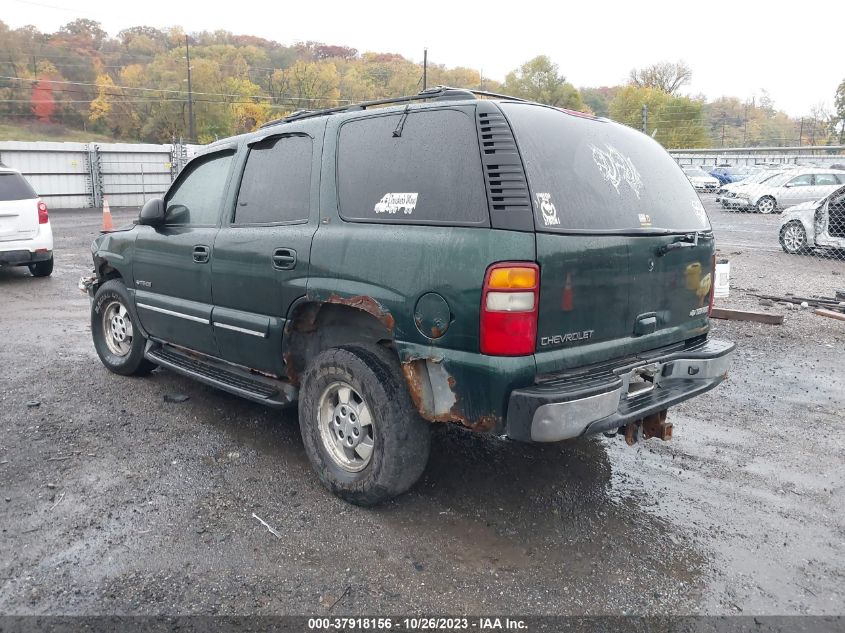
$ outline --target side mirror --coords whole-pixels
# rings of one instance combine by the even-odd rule
[[[159,198],[154,198],[145,203],[141,210],[138,221],[138,225],[158,226],[162,225],[164,221],[165,208],[163,199]]]

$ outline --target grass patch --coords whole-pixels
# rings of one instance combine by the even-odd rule
[[[123,142],[119,139],[115,139],[108,135],[89,132],[82,130],[71,129],[59,124],[47,124],[29,121],[18,124],[11,124],[4,122],[0,122],[0,141],[41,141],[64,142]]]

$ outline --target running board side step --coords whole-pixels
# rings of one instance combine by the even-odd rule
[[[275,379],[252,373],[248,369],[229,364],[209,357],[187,352],[169,345],[149,341],[145,351],[145,358],[158,365],[211,386],[265,405],[275,407],[283,407],[295,402],[298,396],[298,389],[291,384]]]

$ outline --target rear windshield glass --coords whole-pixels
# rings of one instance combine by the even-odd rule
[[[575,116],[552,108],[528,104],[504,103],[501,107],[511,123],[526,169],[533,197],[536,229],[544,231],[649,232],[707,230],[710,225],[700,200],[691,184],[677,164],[659,144],[637,131],[618,124]]]
[[[6,201],[25,200],[37,198],[37,194],[25,179],[19,174],[12,172],[0,172],[0,201]]]

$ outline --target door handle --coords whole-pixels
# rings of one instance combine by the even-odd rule
[[[295,250],[288,248],[279,248],[273,251],[272,259],[273,267],[280,270],[289,270],[295,268],[297,259]]]
[[[209,246],[199,245],[194,246],[192,255],[194,263],[208,263],[210,255],[210,250]]]

